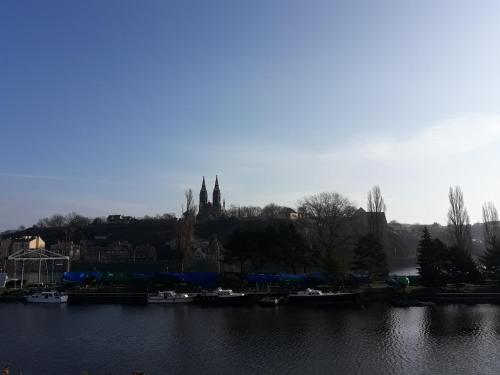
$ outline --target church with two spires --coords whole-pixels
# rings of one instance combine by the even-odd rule
[[[212,202],[208,202],[208,194],[205,183],[205,179],[203,176],[202,186],[199,195],[199,202],[198,219],[201,220],[215,219],[221,217],[225,210],[225,201],[221,202],[221,194],[218,181],[218,177],[216,176],[214,189],[212,195]]]

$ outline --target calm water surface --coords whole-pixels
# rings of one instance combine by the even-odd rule
[[[135,369],[145,369],[150,374],[303,374],[500,374],[500,307],[487,305],[410,308],[403,309],[374,306],[364,309],[341,310],[280,307],[274,309],[254,308],[204,308],[197,306],[129,306],[109,305],[87,306],[44,306],[21,304],[0,304],[0,366],[8,364],[16,375],[21,369],[24,374],[79,374],[83,369],[93,374],[129,374]]]

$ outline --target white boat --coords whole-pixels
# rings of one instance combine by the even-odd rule
[[[66,303],[68,300],[68,296],[65,294],[55,291],[44,291],[46,292],[42,292],[34,293],[30,295],[26,296],[27,301],[31,303]]]
[[[249,305],[253,303],[253,299],[251,295],[248,295],[244,293],[234,292],[230,289],[225,289],[219,288],[213,291],[205,291],[200,294],[197,299],[201,304],[214,305]]]
[[[297,292],[289,295],[287,299],[287,304],[306,305],[358,305],[360,302],[360,297],[358,293],[342,292],[324,292],[309,288],[306,290]]]
[[[178,294],[173,291],[160,291],[156,294],[148,295],[148,303],[164,304],[181,303],[187,303],[193,301],[193,297],[188,295],[184,293]]]
[[[298,296],[304,297],[305,296],[319,296],[330,295],[334,295],[334,293],[328,292],[326,293],[319,290],[309,288],[304,291],[299,291],[295,294]]]

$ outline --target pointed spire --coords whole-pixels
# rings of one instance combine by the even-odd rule
[[[218,177],[216,174],[215,186],[213,192],[213,197],[212,204],[214,208],[214,216],[216,217],[220,216],[221,210],[222,209],[221,204],[221,194],[218,182]]]
[[[202,188],[202,190],[206,190],[205,179],[203,175]]]

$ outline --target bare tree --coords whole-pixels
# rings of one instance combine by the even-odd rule
[[[90,219],[75,212],[70,213],[65,216],[65,221],[68,226],[79,227],[83,227],[89,225],[91,221]]]
[[[185,211],[183,205],[183,214],[181,219],[179,220],[177,237],[177,246],[179,251],[181,255],[180,264],[181,271],[183,271],[184,265],[184,260],[186,256],[191,249],[194,232],[194,228],[195,224],[197,207],[194,203],[194,197],[193,193],[191,189],[185,191],[185,196],[186,202]]]
[[[68,224],[67,223],[66,217],[60,214],[54,214],[49,220],[49,226],[52,227],[63,227]]]
[[[307,222],[311,223],[311,228],[315,235],[315,241],[319,246],[324,255],[328,257],[332,256],[337,248],[347,242],[350,237],[345,227],[347,219],[351,218],[354,214],[356,210],[350,200],[336,192],[325,192],[304,198],[299,204],[299,210]]]
[[[379,186],[374,186],[368,193],[367,205],[368,217],[369,232],[374,235],[380,240],[382,233],[382,215],[386,210],[386,205],[382,196],[381,190]]]
[[[196,207],[193,193],[191,189],[189,189],[185,191],[186,207],[186,209],[184,213],[184,216],[188,215],[189,216],[196,216],[196,213],[197,207]]]
[[[382,196],[381,190],[379,186],[374,186],[368,193],[368,205],[367,203],[368,212],[385,212],[386,210],[386,206],[384,200]]]
[[[470,220],[464,201],[463,192],[458,185],[454,188],[450,187],[449,192],[449,199],[450,207],[448,213],[448,228],[452,244],[464,250],[470,250],[471,242],[471,237]]]
[[[499,227],[498,212],[494,204],[490,201],[485,203],[482,208],[483,225],[484,235],[485,240],[490,246],[496,243],[499,236]]]
[[[92,222],[92,224],[96,225],[97,224],[105,224],[107,219],[107,218],[103,216],[104,217],[95,217]]]
[[[239,207],[234,205],[231,205],[230,207],[226,209],[226,215],[229,217],[235,217],[235,218],[239,216]]]
[[[43,218],[38,221],[37,224],[38,227],[62,227],[66,225],[67,223],[66,219],[63,215],[59,214],[55,214],[50,217]]]
[[[257,206],[237,206],[233,205],[227,209],[226,212],[227,216],[231,217],[242,218],[253,218],[261,216],[262,210],[262,208]]]

